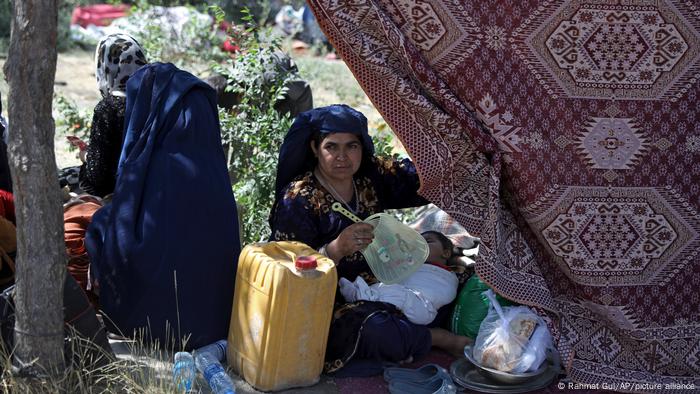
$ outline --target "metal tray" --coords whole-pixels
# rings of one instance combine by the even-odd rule
[[[476,366],[466,358],[461,358],[452,363],[450,367],[450,374],[456,384],[467,389],[487,393],[502,393],[507,394],[524,393],[541,389],[549,386],[560,373],[560,368],[547,361],[544,372],[533,379],[519,384],[504,384],[493,380],[482,374]]]
[[[545,372],[548,363],[544,362],[537,370],[529,372],[517,373],[506,372],[482,366],[473,357],[471,346],[467,345],[464,349],[464,354],[471,363],[480,370],[483,375],[497,382],[505,384],[518,384],[530,381]]]

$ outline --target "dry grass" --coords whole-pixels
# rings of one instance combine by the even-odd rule
[[[2,371],[0,378],[0,393],[84,393],[88,394],[99,393],[172,393],[176,392],[171,373],[172,367],[172,356],[175,351],[172,345],[164,345],[143,341],[143,335],[136,335],[134,340],[112,341],[112,348],[115,349],[116,357],[106,352],[96,344],[72,332],[66,342],[67,366],[65,371],[44,371],[35,369],[31,376],[17,371],[12,362],[12,352],[0,348],[0,367]]]

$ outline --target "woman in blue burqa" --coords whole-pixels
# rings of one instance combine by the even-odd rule
[[[366,223],[354,223],[345,216],[330,209],[333,203],[338,202],[362,219],[386,209],[396,209],[423,205],[428,202],[418,194],[419,180],[414,165],[409,159],[393,160],[374,156],[374,144],[368,134],[367,120],[361,113],[345,105],[332,105],[302,113],[296,118],[281,147],[277,171],[276,198],[271,214],[272,240],[294,240],[304,242],[334,260],[337,266],[338,276],[353,281],[360,275],[369,285],[378,281],[360,252],[373,241],[373,227]],[[413,324],[393,305],[380,302],[362,301],[346,304],[341,296],[336,295],[335,312],[332,319],[326,356],[325,371],[340,376],[368,376],[380,373],[384,365],[404,362],[426,355],[433,345],[455,353],[461,353],[469,340],[442,329]]]
[[[170,64],[155,63],[143,67],[129,78],[126,91],[125,138],[119,162],[116,186],[112,202],[95,213],[86,241],[91,264],[91,277],[97,280],[100,306],[112,328],[128,336],[142,328],[148,338],[179,346],[181,338],[189,336],[185,347],[195,348],[227,337],[238,255],[240,250],[236,207],[222,149],[215,93],[206,83]]]

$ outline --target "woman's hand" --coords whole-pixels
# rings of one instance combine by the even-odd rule
[[[366,248],[373,240],[374,236],[373,232],[374,228],[373,226],[367,223],[359,222],[361,223],[354,223],[343,230],[336,239],[329,243],[326,250],[329,255],[337,264],[343,257],[351,255]]]

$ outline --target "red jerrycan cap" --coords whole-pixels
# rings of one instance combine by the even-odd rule
[[[317,268],[317,262],[316,257],[312,256],[298,256],[295,261],[295,267],[300,270],[313,269]]]

